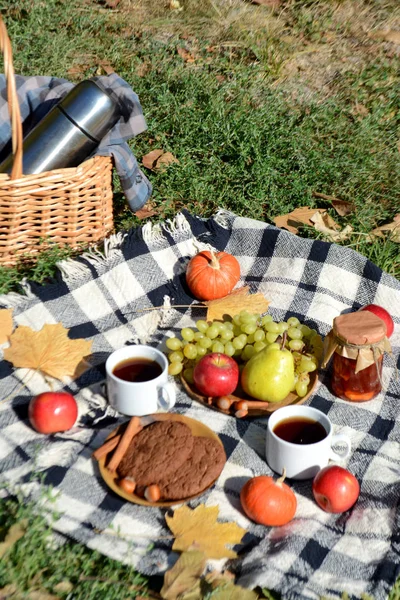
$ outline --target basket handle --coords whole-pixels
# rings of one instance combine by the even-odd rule
[[[12,145],[12,151],[14,158],[10,179],[17,179],[22,177],[23,140],[21,116],[16,87],[12,56],[12,48],[11,44],[4,21],[0,15],[0,49],[3,54],[5,75],[7,88],[7,98],[11,121]]]

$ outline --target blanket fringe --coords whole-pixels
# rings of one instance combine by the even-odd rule
[[[19,307],[25,303],[35,298],[36,298],[31,289],[31,287],[25,277],[19,284],[22,289],[21,292],[11,292],[7,294],[0,294],[0,306],[6,308],[14,308]]]
[[[227,229],[231,228],[233,219],[237,216],[232,212],[224,209],[219,209],[215,215],[214,214],[214,219],[216,223],[225,229]]]
[[[80,257],[75,259],[69,258],[58,261],[57,267],[63,281],[69,283],[80,280],[90,274],[90,265],[98,271],[102,270],[112,262],[122,257],[121,249],[131,233],[119,232],[109,236],[104,240],[102,249],[94,247],[83,253]],[[165,242],[165,233],[175,238],[190,234],[191,228],[189,222],[183,213],[177,213],[173,219],[168,219],[164,222],[156,223],[147,222],[139,230],[135,230],[135,235],[140,235],[145,243],[150,246],[159,245]],[[24,279],[20,284],[22,289],[21,293],[11,292],[7,294],[0,294],[0,305],[9,308],[19,307],[35,297],[28,282]],[[216,222],[225,229],[230,227],[234,214],[221,208],[214,217]],[[208,244],[198,242],[193,248],[193,252],[208,248]]]
[[[168,219],[163,225],[164,230],[170,234],[174,237],[178,235],[187,234],[191,232],[191,228],[186,218],[182,213],[178,213],[173,219]]]

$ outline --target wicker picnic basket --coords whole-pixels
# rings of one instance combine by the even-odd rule
[[[7,97],[11,122],[13,165],[10,175],[0,173],[0,266],[10,266],[16,263],[19,257],[24,254],[31,255],[52,244],[62,246],[83,247],[104,239],[113,227],[112,159],[109,157],[95,156],[85,161],[76,167],[60,169],[24,176],[22,172],[23,146],[22,124],[14,74],[11,45],[4,22],[0,18],[0,47],[4,60],[4,69],[7,85]]]

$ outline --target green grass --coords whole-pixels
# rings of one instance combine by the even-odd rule
[[[50,522],[43,515],[33,503],[25,504],[22,496],[16,500],[5,500],[0,503],[0,542],[13,525],[22,526],[26,530],[23,536],[9,548],[0,561],[0,598],[17,600],[24,598],[34,600],[34,592],[42,594],[35,600],[51,600],[44,594],[53,594],[52,599],[60,598],[94,600],[105,598],[109,600],[121,600],[134,598],[138,595],[147,596],[147,579],[136,572],[132,567],[121,564],[83,546],[69,542],[59,546],[53,536]]]
[[[0,9],[13,44],[15,72],[25,75],[50,75],[77,81],[101,73],[100,62],[105,60],[138,92],[148,125],[148,131],[129,143],[138,159],[156,147],[172,152],[180,162],[161,172],[146,172],[154,186],[153,202],[158,212],[153,221],[171,218],[184,207],[201,216],[209,216],[221,207],[268,222],[300,206],[325,207],[341,226],[351,224],[354,233],[342,243],[355,249],[392,275],[400,279],[400,245],[385,237],[370,242],[367,233],[381,224],[391,222],[400,209],[399,122],[400,107],[399,86],[400,60],[396,45],[372,39],[368,34],[376,29],[400,29],[400,12],[396,0],[285,1],[277,12],[239,0],[180,0],[183,11],[172,11],[160,0],[121,0],[114,11],[98,0],[0,0]],[[142,579],[131,569],[71,542],[52,552],[47,545],[50,528],[31,507],[25,508],[21,502],[4,502],[0,507],[0,528],[7,529],[12,522],[29,517],[30,529],[0,564],[0,588],[12,582],[22,592],[37,587],[67,598],[133,598],[136,591],[108,583],[118,579],[142,586]],[[56,262],[79,251],[54,248],[40,254],[36,261],[26,256],[13,268],[0,267],[0,294],[19,289],[23,278],[44,284],[56,277]],[[115,178],[115,229],[128,228],[141,222],[128,209]],[[314,191],[354,202],[356,211],[344,217],[337,216],[328,202],[314,198]],[[74,585],[70,596],[55,586],[64,580]],[[183,48],[194,57],[194,62],[185,62],[176,49]],[[100,574],[105,581],[81,581],[80,574],[90,577]],[[321,237],[311,228],[302,229],[302,236]],[[391,600],[400,597],[400,584],[393,588]]]
[[[139,95],[148,124],[148,131],[130,143],[138,159],[157,146],[173,153],[180,162],[161,173],[147,173],[154,186],[153,201],[159,213],[156,219],[172,218],[182,207],[206,217],[222,207],[269,222],[299,206],[325,207],[341,226],[352,224],[353,234],[343,243],[354,248],[396,277],[400,277],[400,245],[385,237],[371,242],[366,234],[374,228],[392,220],[399,210],[400,178],[398,135],[400,101],[397,89],[400,60],[383,45],[371,46],[366,34],[352,51],[361,56],[351,68],[336,72],[329,82],[311,89],[312,76],[321,79],[320,70],[329,58],[325,51],[338,53],[348,36],[355,35],[350,23],[330,2],[290,3],[280,18],[254,7],[239,8],[235,18],[222,5],[214,4],[197,14],[192,2],[183,3],[185,10],[176,14],[149,1],[149,28],[136,20],[141,3],[122,2],[118,11],[107,10],[94,1],[74,2],[67,12],[63,2],[18,1],[12,8],[4,7],[2,11],[13,43],[15,71],[24,75],[45,74],[78,80],[98,73],[101,60],[107,60]],[[12,269],[0,268],[0,292],[16,289],[21,276],[43,283],[51,278],[56,261],[48,251],[41,262],[49,268],[29,267],[26,262]],[[345,218],[337,216],[328,202],[314,199],[312,192],[320,192],[354,202],[356,210]],[[138,224],[138,219],[128,210],[117,186],[115,197],[115,229],[126,228]],[[315,58],[304,66],[304,78],[285,74],[286,66],[300,57]],[[258,17],[254,32],[239,26],[238,15],[248,19]],[[195,62],[186,62],[176,53],[179,46],[193,55]],[[209,20],[211,38],[195,37]],[[377,18],[395,14],[390,5],[382,16],[383,6],[377,7]],[[327,33],[338,37],[337,42],[322,42]],[[318,237],[318,233],[308,229],[305,235]],[[72,65],[81,71],[69,74]],[[343,65],[350,57],[343,52]],[[178,36],[186,28],[190,34]],[[145,65],[145,75],[139,71]]]

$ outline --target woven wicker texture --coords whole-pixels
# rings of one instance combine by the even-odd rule
[[[14,160],[11,175],[0,174],[0,265],[10,266],[16,263],[20,255],[25,254],[31,255],[48,244],[68,245],[74,248],[81,245],[85,246],[103,240],[113,227],[112,161],[111,157],[95,156],[76,167],[55,170],[37,174],[23,176],[22,171],[22,151],[23,145],[22,126],[15,84],[11,45],[4,22],[0,18],[0,48],[4,58],[4,71],[7,82],[7,92],[12,134],[12,145]]]

